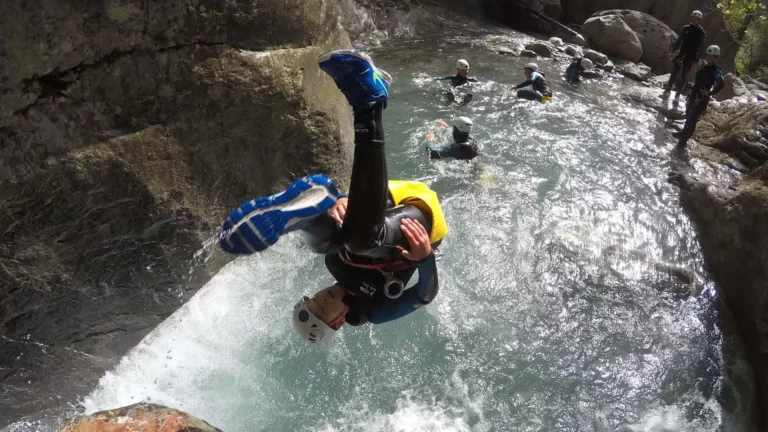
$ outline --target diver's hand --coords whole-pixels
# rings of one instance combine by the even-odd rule
[[[709,91],[706,89],[702,88],[700,91],[701,96],[704,97],[709,97],[710,95]]]
[[[696,70],[698,68],[699,64],[699,62],[697,61],[693,61],[691,65],[691,69]]]
[[[343,197],[338,199],[332,208],[328,210],[328,213],[338,225],[342,225],[345,216],[348,203],[348,197]]]
[[[432,250],[429,236],[425,228],[419,223],[411,219],[403,219],[401,222],[401,229],[409,243],[410,247],[410,250],[405,250],[401,253],[403,257],[411,261],[419,261],[429,256],[432,252]]]
[[[515,91],[517,90],[517,86],[512,86],[510,89],[510,91]]]
[[[675,60],[676,54],[674,53],[670,53],[668,56],[669,61],[674,62]]]

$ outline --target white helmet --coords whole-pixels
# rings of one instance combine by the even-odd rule
[[[716,56],[720,56],[721,51],[719,46],[715,45],[712,45],[708,47],[706,51],[706,54]]]
[[[459,59],[456,63],[456,69],[461,70],[468,70],[470,69],[470,65],[469,64],[466,60],[462,59]]]
[[[294,328],[301,338],[311,343],[325,342],[333,337],[336,333],[336,331],[311,313],[307,307],[308,297],[304,296],[295,306],[293,311],[292,322]]]
[[[703,18],[703,14],[702,12],[698,10],[694,10],[691,15],[692,17],[696,17],[701,19]]]
[[[581,63],[582,68],[586,70],[592,69],[594,66],[594,64],[590,59],[586,58],[582,58]]]
[[[535,63],[528,63],[523,67],[526,68],[531,69],[534,71],[538,71],[538,65]]]
[[[467,133],[471,133],[473,125],[473,121],[467,117],[457,117],[454,122],[454,126],[461,132]]]

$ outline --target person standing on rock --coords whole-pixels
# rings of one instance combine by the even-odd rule
[[[683,130],[680,132],[673,133],[673,137],[679,138],[678,146],[682,147],[686,146],[688,141],[692,136],[695,130],[697,122],[708,106],[711,97],[721,91],[724,86],[724,79],[723,74],[717,63],[720,53],[720,48],[716,45],[711,45],[706,50],[706,62],[697,71],[694,85],[687,99],[686,108],[686,121]]]
[[[704,16],[701,11],[695,10],[691,16],[691,23],[683,27],[681,32],[673,45],[669,58],[674,64],[672,73],[662,95],[663,100],[669,97],[673,87],[676,93],[675,100],[679,99],[680,93],[685,85],[689,73],[691,69],[695,70],[703,57],[706,40],[706,33],[700,24]]]
[[[582,72],[587,70],[591,70],[594,66],[593,62],[590,59],[579,57],[573,59],[572,63],[568,67],[566,70],[566,79],[569,84],[575,84],[580,82]]]
[[[473,126],[472,120],[467,117],[458,117],[454,122],[452,135],[455,143],[441,147],[436,147],[433,143],[434,135],[428,135],[426,147],[431,159],[438,159],[453,158],[461,160],[471,160],[479,155],[479,146],[476,140],[470,136]],[[449,126],[441,121],[445,128]]]
[[[382,115],[389,98],[390,75],[376,67],[366,54],[353,50],[339,50],[320,56],[320,68],[332,77],[353,108],[355,135],[355,147],[349,196],[340,194],[335,183],[323,175],[311,175],[298,180],[281,193],[248,201],[232,212],[223,225],[219,245],[225,252],[246,255],[264,250],[276,243],[281,235],[301,229],[310,248],[325,255],[325,265],[337,282],[309,297],[303,296],[293,308],[292,325],[301,338],[311,343],[326,342],[344,325],[379,324],[401,318],[430,303],[438,293],[437,267],[433,249],[447,233],[447,225],[436,194],[423,183],[388,180]],[[418,269],[418,282],[408,290],[404,288]]]
[[[475,83],[479,82],[477,79],[469,76],[470,65],[465,59],[459,59],[456,63],[456,75],[450,75],[443,77],[433,78],[438,81],[450,81],[452,89],[446,92],[446,96],[450,102],[456,102],[456,96],[454,89],[465,85],[468,83]],[[464,97],[461,103],[465,105],[471,102],[473,98],[473,93],[467,93]]]
[[[517,93],[517,97],[529,100],[542,102],[551,100],[552,94],[543,73],[538,72],[539,69],[537,63],[529,63],[524,66],[524,72],[527,78],[526,81],[511,88],[512,91],[518,90]],[[532,90],[523,89],[528,86],[532,86]]]

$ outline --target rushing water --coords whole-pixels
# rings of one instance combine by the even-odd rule
[[[526,59],[498,55],[483,47],[499,41],[480,38],[473,44],[465,40],[404,42],[374,52],[377,63],[395,76],[394,95],[385,117],[390,178],[422,179],[440,194],[451,231],[440,250],[440,294],[432,305],[408,317],[386,325],[344,329],[333,343],[312,347],[293,336],[289,321],[291,307],[299,296],[332,283],[319,258],[304,250],[296,237],[287,238],[267,253],[237,260],[221,271],[186,305],[149,335],[83,402],[89,412],[147,400],[184,409],[229,432],[246,431],[678,431],[747,430],[740,409],[724,410],[719,401],[723,392],[742,406],[723,373],[722,335],[716,324],[717,299],[701,265],[701,256],[690,221],[681,210],[675,189],[666,183],[673,143],[660,129],[654,115],[621,102],[622,80],[588,82],[578,87],[567,87],[559,76],[565,65],[539,61],[557,95],[547,104],[520,101],[506,93],[507,86],[524,80],[521,68]],[[434,120],[450,121],[458,114],[473,118],[484,155],[473,162],[428,160],[423,138],[435,129]],[[475,101],[464,108],[444,103],[443,84],[429,78],[449,73],[457,57],[467,58],[483,83],[474,87]],[[691,285],[656,269],[664,262],[696,271],[699,280]],[[447,130],[437,136],[450,139]]]

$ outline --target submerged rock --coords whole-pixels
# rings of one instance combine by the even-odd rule
[[[677,38],[677,34],[664,23],[650,15],[633,10],[608,10],[595,13],[594,16],[602,16],[615,15],[621,18],[635,33],[639,39],[642,47],[642,54],[640,61],[649,66],[656,73],[669,73],[672,69],[673,63],[669,61],[668,56],[669,49]]]
[[[608,72],[612,72],[615,68],[614,62],[608,61],[603,65],[602,66],[603,70],[607,71]]]
[[[608,55],[629,60],[633,62],[637,62],[641,59],[643,52],[642,46],[636,33],[617,15],[609,15],[605,16],[596,16],[589,19],[583,24],[581,29],[582,33],[593,47]]]
[[[604,77],[604,75],[603,71],[597,68],[593,68],[591,69],[585,70],[580,73],[580,76],[585,79],[600,79]]]
[[[685,112],[679,107],[669,101],[660,98],[661,92],[656,89],[638,87],[634,87],[621,94],[623,99],[631,102],[640,104],[660,113],[669,119],[676,120],[680,120],[685,118]]]
[[[58,432],[222,432],[221,430],[212,426],[206,422],[181,411],[159,405],[146,403],[140,403],[131,406],[99,412],[72,420],[70,423],[58,430]]]

